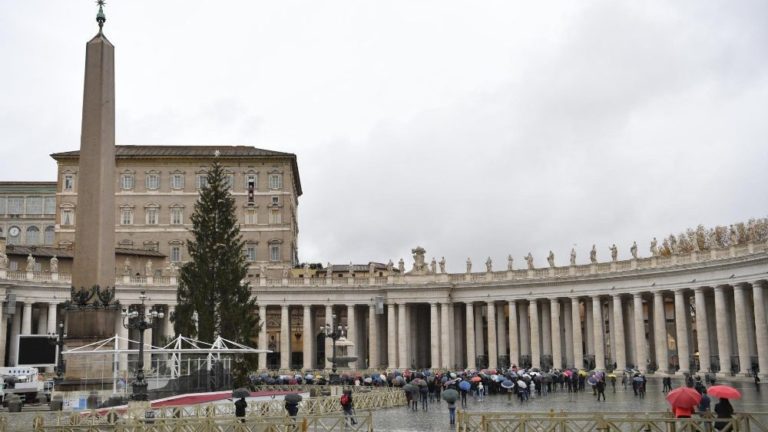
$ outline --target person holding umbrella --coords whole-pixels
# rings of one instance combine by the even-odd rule
[[[446,401],[448,405],[449,417],[449,421],[451,425],[455,424],[456,401],[459,397],[459,393],[453,388],[450,388],[442,392],[442,398]]]
[[[718,419],[731,419],[734,413],[734,409],[730,403],[730,399],[738,399],[741,397],[741,393],[735,388],[725,385],[716,385],[710,387],[708,391],[710,395],[719,398],[719,402],[715,405],[714,410]],[[717,421],[715,424],[715,429],[720,430],[726,428],[729,422],[727,421]]]

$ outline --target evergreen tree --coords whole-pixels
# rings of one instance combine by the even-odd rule
[[[247,264],[243,253],[244,243],[240,232],[236,215],[235,200],[230,193],[226,175],[219,161],[215,159],[207,174],[207,184],[202,187],[191,218],[193,239],[187,241],[187,248],[191,260],[183,265],[180,272],[176,310],[173,318],[175,333],[187,336],[196,336],[199,340],[211,343],[217,335],[232,341],[251,346],[258,332],[257,308],[246,278]],[[256,355],[236,356],[234,368],[237,384],[241,385],[248,371],[255,368]],[[198,319],[198,330],[196,333],[193,316],[196,311]]]

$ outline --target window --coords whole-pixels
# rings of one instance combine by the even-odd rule
[[[280,245],[278,244],[272,244],[274,245],[270,245],[270,260],[273,261],[279,261],[281,260],[280,253]]]
[[[171,181],[171,189],[179,190],[184,188],[184,174],[175,173],[171,175],[170,183]]]
[[[0,197],[0,216],[5,215],[6,213],[6,205],[7,201],[5,197]]]
[[[120,185],[121,189],[126,190],[132,190],[134,187],[134,175],[132,174],[122,174],[121,177]]]
[[[281,213],[279,209],[272,209],[270,212],[270,224],[281,224]]]
[[[28,197],[26,200],[26,215],[41,215],[43,212],[43,201],[42,197]]]
[[[271,203],[276,206],[279,205],[279,197],[277,196],[272,196],[271,199]]]
[[[65,226],[69,226],[74,225],[74,210],[69,208],[65,208],[67,209],[62,209],[61,214],[61,225]]]
[[[63,180],[63,190],[69,192],[70,192],[74,190],[74,175],[72,174],[65,174]]]
[[[274,190],[278,190],[282,189],[282,175],[280,174],[270,174],[269,177],[269,188]]]
[[[44,235],[44,243],[45,245],[50,246],[54,244],[55,234],[55,227],[53,226],[49,226],[45,228]]]
[[[197,186],[196,186],[198,190],[202,189],[207,186],[208,182],[207,181],[207,175],[203,174],[199,174],[201,175],[197,175]]]
[[[171,262],[180,262],[181,260],[181,247],[179,246],[171,246],[170,251],[170,258]]]
[[[147,208],[145,209],[146,215],[146,224],[149,225],[157,225],[158,223],[158,210],[160,210],[156,207],[150,207],[152,208]]]
[[[23,211],[24,198],[20,197],[9,197],[8,200],[8,215],[21,215]]]
[[[159,189],[160,185],[160,178],[159,174],[153,173],[149,173],[151,174],[147,174],[146,181],[146,188],[149,190],[155,190]]]
[[[11,245],[20,244],[21,236],[21,230],[19,227],[15,226],[11,226],[8,230],[7,244]]]
[[[256,225],[257,223],[257,214],[256,209],[248,208],[250,209],[246,209],[245,214],[245,224],[248,225]]]
[[[31,226],[27,228],[26,235],[26,244],[31,245],[38,245],[40,241],[40,229],[35,226]]]
[[[258,175],[256,174],[246,174],[245,179],[245,185],[246,189],[251,189],[251,188],[255,190],[258,188]]]
[[[45,214],[48,215],[53,215],[55,214],[56,202],[56,198],[54,197],[45,197],[44,210]],[[1,212],[0,212],[1,215],[3,213]]]
[[[11,261],[9,264],[9,270],[12,271],[18,271],[18,262],[14,261]]]
[[[249,262],[255,262],[256,260],[256,246],[254,245],[248,245],[247,244],[245,253],[246,259]]]
[[[159,242],[157,241],[146,241],[142,244],[144,245],[144,250],[159,251]]]
[[[129,208],[123,208],[122,210],[121,208],[121,213],[120,224],[123,225],[132,225],[133,223],[133,209]]]
[[[228,189],[231,190],[234,188],[234,175],[232,174],[226,174],[224,178],[224,182]]]
[[[183,208],[179,207],[172,207],[171,210],[170,217],[171,225],[182,225],[183,223]]]

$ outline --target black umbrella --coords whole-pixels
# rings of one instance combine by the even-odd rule
[[[459,399],[459,393],[454,389],[448,389],[442,392],[442,398],[447,402],[452,403]]]
[[[287,394],[284,398],[285,401],[291,403],[297,403],[301,401],[303,397],[299,394],[295,393],[289,393],[291,394]]]
[[[250,390],[249,390],[245,388],[239,388],[234,390],[233,389],[232,396],[234,398],[243,398],[250,397]]]

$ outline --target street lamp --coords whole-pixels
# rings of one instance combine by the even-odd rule
[[[144,344],[144,331],[152,326],[156,319],[162,319],[165,313],[152,309],[149,313],[145,313],[145,301],[147,297],[143,290],[139,297],[142,303],[138,306],[138,310],[129,311],[125,309],[122,311],[123,325],[127,330],[139,330],[139,348],[136,378],[132,387],[132,400],[141,401],[147,400],[147,383],[144,376],[144,362],[143,358]]]
[[[66,370],[65,364],[63,360],[63,351],[64,339],[68,336],[64,334],[64,322],[60,321],[58,324],[56,333],[48,333],[48,337],[51,341],[51,342],[57,346],[57,355],[56,364],[54,370],[56,374],[56,378],[59,380],[63,379],[63,376]]]
[[[337,315],[333,313],[332,318],[332,323],[330,324],[326,323],[325,327],[323,328],[323,332],[326,337],[331,338],[333,342],[332,347],[332,355],[331,359],[332,365],[332,373],[335,375],[337,371],[336,352],[336,345],[337,341],[346,335],[348,327],[337,323]]]

